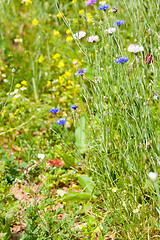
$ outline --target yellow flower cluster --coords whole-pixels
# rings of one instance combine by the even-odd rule
[[[53,55],[53,60],[58,61],[58,59],[62,56],[58,53],[57,53]]]
[[[68,36],[66,38],[66,42],[72,42],[73,41],[73,37],[72,36]],[[71,34],[72,33],[70,29],[67,29],[66,32],[67,35]]]
[[[58,68],[63,68],[64,66],[64,61],[62,60],[60,60],[58,64]]]
[[[55,30],[54,29],[53,34],[54,36],[59,37],[60,37],[60,35],[59,31]]]
[[[66,32],[67,35],[71,34],[71,30],[69,29],[67,29]]]
[[[30,0],[22,0],[22,4],[28,5],[33,3],[32,2],[31,0]]]
[[[23,85],[27,86],[27,82],[28,81],[24,80],[20,83]]]
[[[32,22],[32,25],[36,25],[34,26],[38,25],[39,21],[36,17]]]
[[[92,14],[90,13],[87,14],[88,18],[88,23],[92,23],[93,22],[92,19]]]
[[[72,0],[72,4],[75,4],[77,1],[78,0]]]
[[[40,56],[38,60],[39,63],[42,63],[44,61],[44,57],[42,56]]]
[[[84,10],[82,9],[83,10],[79,10],[79,14],[82,15],[84,14]]]
[[[63,13],[62,12],[58,12],[57,17],[60,21],[63,15]]]
[[[71,36],[67,36],[66,41],[67,42],[72,42],[73,41],[73,37]]]

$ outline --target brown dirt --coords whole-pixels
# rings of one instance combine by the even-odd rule
[[[18,212],[20,221],[16,223],[12,222],[11,231],[12,235],[12,239],[14,240],[18,240],[20,239],[20,235],[24,233],[24,229],[26,229],[26,224],[22,222],[23,216],[23,212],[24,212],[26,208],[22,209],[21,210],[22,202],[23,202],[28,205],[32,204],[34,202],[34,198],[32,198],[30,194],[25,191],[25,186],[20,183],[17,183],[11,188],[10,193],[10,194],[14,194],[17,199],[18,202],[20,207],[19,214]],[[37,193],[37,191],[38,185],[33,185],[32,187],[31,185],[31,190],[33,193]],[[43,197],[37,194],[36,197],[37,202],[40,202],[43,198]]]

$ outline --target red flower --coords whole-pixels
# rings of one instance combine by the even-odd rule
[[[149,54],[148,54],[145,60],[146,63],[151,64],[149,63],[153,62],[153,56]]]
[[[52,159],[50,159],[49,162],[49,163],[52,167],[54,163]]]
[[[57,158],[54,160],[50,159],[49,164],[52,166],[61,167],[62,165],[65,166],[65,165],[64,161],[63,161],[58,158]]]

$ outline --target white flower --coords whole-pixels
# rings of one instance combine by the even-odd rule
[[[18,38],[14,39],[15,44],[16,43],[21,42],[24,40],[21,38]]]
[[[127,50],[130,52],[137,53],[143,51],[144,51],[144,50],[143,46],[142,46],[131,44],[128,48]]]
[[[102,5],[106,5],[106,1],[100,1],[99,4]]]
[[[43,160],[45,158],[45,154],[38,154],[38,158],[39,158]]]
[[[23,91],[28,89],[25,87],[21,87],[20,90]]]
[[[6,76],[6,74],[2,74],[2,77],[5,78]]]
[[[18,98],[22,95],[18,94],[17,94],[13,97],[16,98]]]
[[[108,34],[112,35],[116,30],[116,28],[110,28],[105,30],[106,34]]]
[[[154,172],[150,172],[149,174],[148,172],[148,176],[151,180],[151,181],[155,182],[157,178],[158,174]]]
[[[115,188],[114,186],[112,189],[113,192],[116,192],[117,190],[116,186]]]
[[[93,36],[93,35],[88,38],[88,42],[98,42],[99,41],[99,37],[97,35]]]
[[[5,82],[8,82],[8,80],[6,79],[2,80]]]
[[[133,213],[138,213],[139,211],[139,209],[135,209],[134,208]]]
[[[78,39],[76,38],[80,39],[86,36],[86,32],[82,31],[80,31],[72,36],[76,39]]]
[[[13,93],[13,94],[17,94],[19,90],[17,89],[15,89]]]

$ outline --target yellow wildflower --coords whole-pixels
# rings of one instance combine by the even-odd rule
[[[64,61],[62,60],[60,60],[58,64],[58,68],[63,68],[64,66]]]
[[[32,22],[32,25],[36,25],[34,26],[38,25],[39,21],[36,17]]]
[[[63,13],[62,12],[58,12],[57,17],[60,21],[63,15]]]
[[[65,81],[65,79],[61,76],[59,76],[59,83],[62,85]]]
[[[22,5],[24,3],[26,5],[32,4],[32,1],[30,0],[22,0]]]
[[[68,36],[66,39],[67,42],[72,42],[73,41],[73,37],[72,36]]]
[[[59,59],[61,55],[59,53],[55,53],[57,54],[53,55],[53,60],[58,60]]]
[[[73,85],[73,81],[72,80],[68,80],[68,85]]]
[[[71,70],[67,71],[66,71],[64,75],[65,79],[66,78],[71,76]]]
[[[73,59],[73,63],[79,61],[77,59]]]
[[[27,86],[27,81],[24,80],[20,83],[23,85]]]
[[[75,23],[78,23],[78,20],[77,19],[73,19],[74,24]]]
[[[39,63],[42,63],[44,61],[44,57],[42,56],[40,56],[38,60]]]
[[[75,4],[77,1],[78,0],[72,0],[72,4]]]
[[[71,86],[66,86],[67,90],[68,89],[74,88]]]
[[[60,37],[60,35],[59,31],[54,30],[53,33],[54,36]]]
[[[14,86],[17,88],[20,88],[21,86],[22,85],[18,83]]]
[[[66,34],[70,34],[71,32],[70,28],[69,30],[68,28],[66,31]]]
[[[51,81],[48,80],[47,83],[48,86],[51,86]]]
[[[84,10],[82,9],[83,10],[79,10],[79,14],[83,15],[84,14]]]
[[[86,14],[88,15],[88,23],[92,23],[92,14],[90,13]]]

